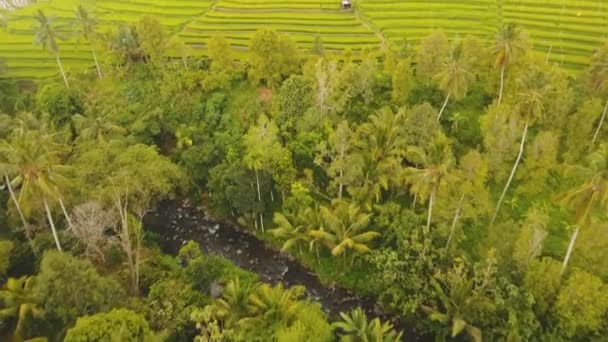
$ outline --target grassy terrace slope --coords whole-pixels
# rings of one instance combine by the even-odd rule
[[[83,41],[79,42],[73,37],[74,25],[74,10],[82,2],[79,0],[53,0],[29,6],[15,11],[10,14],[6,29],[0,28],[0,58],[4,59],[9,68],[9,76],[38,78],[51,76],[57,73],[56,65],[53,57],[48,53],[42,51],[40,47],[33,44],[33,30],[35,26],[33,16],[38,9],[42,9],[49,17],[55,17],[54,23],[60,26],[65,40],[60,42],[60,52],[62,60],[67,70],[80,70],[92,66],[92,58],[88,44]],[[118,23],[131,22],[137,21],[143,15],[155,16],[171,32],[178,32],[183,25],[208,11],[212,0],[173,0],[169,1],[161,0],[107,0],[99,1],[83,0],[86,7],[95,9],[95,15],[99,22],[98,31],[105,31]]]
[[[339,2],[326,0],[277,0],[271,1],[249,0],[221,0],[215,5],[214,10],[188,24],[179,35],[186,43],[195,47],[204,47],[208,39],[215,34],[222,34],[230,41],[233,46],[242,50],[249,45],[249,41],[257,29],[264,28],[273,28],[279,32],[291,35],[301,48],[310,49],[316,36],[320,36],[326,48],[332,50],[344,50],[348,48],[354,50],[379,47],[380,40],[372,30],[357,19],[353,12],[344,12],[340,10]]]
[[[546,56],[550,49],[549,59],[563,64],[568,69],[579,69],[586,65],[595,48],[599,47],[608,36],[608,1],[604,0],[466,0],[462,1],[444,0],[361,0],[361,12],[371,20],[390,39],[401,39],[405,37],[410,41],[415,42],[436,29],[441,29],[451,37],[471,35],[490,40],[501,21],[509,22],[514,21],[524,26],[534,41],[536,53]]]
[[[379,48],[381,36],[398,43],[405,38],[414,43],[434,30],[441,29],[452,38],[474,35],[489,43],[501,21],[514,21],[524,25],[534,40],[536,52],[573,70],[581,69],[589,60],[592,53],[608,36],[608,0],[359,0],[357,12],[344,12],[339,9],[340,0],[116,0],[83,0],[99,19],[101,32],[118,23],[137,21],[142,15],[154,15],[179,40],[192,47],[191,55],[204,55],[209,38],[218,33],[228,38],[240,58],[245,57],[248,44],[254,32],[261,28],[273,28],[282,33],[290,34],[302,49],[310,48],[316,36],[320,36],[327,50],[343,51],[348,48],[355,51],[366,48]],[[54,58],[32,44],[33,13],[40,7],[69,32],[73,22],[73,11],[80,0],[51,0],[11,12],[6,29],[0,27],[0,56],[9,64],[9,76],[24,77],[47,77],[56,74]],[[80,70],[92,65],[89,49],[86,43],[70,38],[61,43],[61,55],[68,70]]]
[[[546,55],[551,50],[549,57],[554,61],[564,64],[567,68],[578,69],[587,64],[594,50],[599,47],[608,36],[608,1],[603,0],[503,0],[503,16],[505,20],[518,22],[526,28],[534,41],[535,49],[539,54]]]

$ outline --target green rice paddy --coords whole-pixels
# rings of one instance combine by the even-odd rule
[[[300,48],[309,50],[317,36],[321,37],[326,49],[340,53],[345,50],[380,49],[383,39],[397,43],[405,39],[414,44],[434,30],[443,30],[451,39],[471,35],[489,43],[501,22],[517,22],[526,28],[534,42],[534,52],[572,70],[579,70],[587,64],[594,50],[600,46],[608,36],[608,1],[599,0],[359,0],[356,11],[341,11],[340,0],[202,0],[85,0],[99,21],[99,30],[103,31],[120,23],[137,21],[143,15],[155,16],[167,29],[173,39],[189,46],[191,55],[205,55],[208,40],[217,33],[225,36],[234,48],[238,57],[245,57],[251,37],[259,28],[270,28],[293,37]],[[9,65],[8,77],[39,78],[52,76],[57,72],[54,58],[33,43],[34,14],[40,7],[60,25],[67,39],[61,42],[60,52],[67,70],[78,71],[93,66],[88,43],[68,37],[74,24],[73,13],[80,0],[50,0],[8,13],[8,25],[0,30],[0,57]]]

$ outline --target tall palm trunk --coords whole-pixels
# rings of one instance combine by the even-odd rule
[[[5,173],[5,181],[10,194],[11,199],[16,208],[23,225],[24,229],[26,233],[26,237],[30,238],[30,234],[29,227],[19,203],[13,190],[12,187],[8,174]]]
[[[605,119],[608,109],[608,101],[607,99],[601,118],[599,122],[593,138],[591,144],[591,148],[593,148],[601,130],[601,128]]]
[[[449,235],[446,244],[445,248],[447,249],[448,248],[454,233],[457,222],[459,220],[461,211],[465,196],[465,193],[463,193],[460,198],[458,206],[455,212],[455,213],[451,226]]]
[[[505,69],[506,65],[503,64],[501,67],[500,80],[500,86],[499,93],[498,104],[501,104],[503,94],[504,86],[504,81]]]
[[[340,170],[340,179],[338,193],[338,198],[341,199],[343,194],[343,182],[342,182],[344,170]]]
[[[65,84],[67,89],[69,89],[69,85],[64,69],[62,64],[58,52],[56,55],[55,53],[56,61],[57,63],[61,74]]]
[[[429,234],[432,218],[432,213],[435,195],[436,193],[436,189],[433,189],[430,195],[429,200],[429,204],[427,222],[426,229],[425,233]]]
[[[530,124],[526,123],[524,129],[520,145],[519,152],[518,156],[513,167],[510,175],[497,204],[494,215],[493,216],[490,225],[491,226],[493,225],[505,196],[509,188],[522,157],[525,145],[525,143],[528,131],[529,125]]]
[[[447,106],[448,102],[450,98],[451,92],[448,92],[447,96],[446,97],[442,107],[437,117],[437,121],[440,121],[440,119],[444,111]]]
[[[571,237],[571,239],[563,262],[561,271],[560,272],[560,277],[562,276],[565,271],[566,268],[569,261],[578,235],[580,230],[580,226],[577,226]]]
[[[92,53],[94,60],[96,68],[96,69],[99,79],[103,79],[102,74],[98,61],[95,50],[94,48],[91,48]]]
[[[62,249],[59,241],[58,236],[50,210],[46,198],[43,198],[43,202],[47,216],[52,232],[56,245],[57,249],[62,252]]]
[[[61,208],[67,223],[68,223],[68,227],[72,227],[72,223],[70,218],[68,214],[65,206],[63,201],[59,196],[59,200],[60,206]]]
[[[258,198],[258,202],[260,205],[260,211],[259,215],[262,232],[264,232],[265,231],[264,226],[262,210],[262,202],[260,186],[259,173],[260,172],[256,169],[255,171],[256,177],[257,192]]]

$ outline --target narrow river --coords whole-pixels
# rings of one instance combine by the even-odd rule
[[[282,283],[286,286],[301,285],[305,286],[307,294],[312,300],[319,302],[327,313],[335,319],[340,312],[346,312],[356,307],[362,307],[370,317],[379,317],[392,322],[397,329],[403,329],[408,341],[422,340],[417,338],[410,329],[405,329],[405,325],[395,317],[385,314],[372,298],[361,298],[342,288],[324,286],[315,275],[292,258],[285,254],[270,248],[254,236],[243,231],[234,225],[223,223],[217,223],[205,215],[204,211],[191,206],[186,202],[174,201],[164,201],[158,209],[149,213],[144,221],[147,230],[160,234],[163,252],[176,255],[180,247],[190,240],[197,241],[205,253],[213,253],[223,256],[242,268],[257,274],[261,281],[272,284]]]

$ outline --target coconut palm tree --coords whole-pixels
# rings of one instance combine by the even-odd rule
[[[351,186],[348,190],[357,200],[369,208],[374,201],[379,202],[382,190],[387,190],[401,164],[402,156],[406,143],[403,129],[405,117],[405,110],[399,110],[396,114],[391,108],[384,108],[369,117],[369,121],[361,126],[354,138],[355,152],[351,159],[352,167],[347,169],[347,177],[351,182]]]
[[[328,234],[325,243],[333,256],[343,256],[344,268],[351,252],[364,253],[370,250],[368,244],[380,235],[377,231],[365,231],[370,223],[371,214],[363,213],[356,203],[348,203],[342,200],[334,200],[331,207],[320,207],[320,213]]]
[[[41,45],[44,50],[47,50],[54,55],[66,87],[69,88],[69,84],[62,64],[60,58],[59,51],[59,47],[57,43],[57,39],[63,39],[57,32],[56,29],[53,25],[51,18],[46,17],[44,13],[39,9],[36,16],[34,17],[38,24],[38,26],[35,30],[35,35],[34,42],[39,45]]]
[[[12,186],[19,188],[18,202],[25,213],[30,213],[33,207],[42,204],[54,237],[57,249],[61,251],[61,247],[49,205],[51,199],[58,200],[65,216],[69,223],[68,215],[59,190],[60,184],[69,184],[64,175],[67,168],[61,164],[62,146],[53,141],[53,138],[40,131],[19,129],[15,131],[10,141],[3,140],[0,144],[1,168],[14,170],[14,177],[10,182]]]
[[[93,115],[85,116],[76,113],[73,118],[80,138],[88,140],[96,140],[101,143],[106,142],[106,137],[116,135],[122,135],[126,133],[126,129],[112,122],[109,115],[103,116],[91,116]]]
[[[270,231],[270,233],[280,238],[285,240],[281,249],[285,252],[297,245],[299,248],[304,243],[308,242],[310,237],[307,233],[306,221],[305,223],[298,217],[294,217],[291,215],[287,216],[278,212],[274,214],[273,221],[278,227]],[[309,207],[304,210],[311,210]]]
[[[529,41],[527,36],[516,23],[509,23],[500,28],[497,34],[495,43],[493,48],[493,52],[495,59],[494,66],[500,69],[500,85],[498,103],[499,105],[501,103],[503,96],[505,72],[509,65],[526,52],[529,48]]]
[[[252,317],[241,320],[241,323],[245,325],[256,324],[259,322],[282,322],[287,325],[295,318],[302,304],[299,300],[306,291],[302,286],[296,286],[289,288],[284,288],[282,283],[273,287],[268,284],[261,284],[249,295],[249,311]]]
[[[333,327],[340,330],[340,340],[347,342],[392,342],[401,341],[402,332],[395,331],[390,323],[386,322],[381,322],[379,318],[374,318],[370,323],[365,313],[361,308],[357,308],[348,313],[340,313],[342,321],[331,323]]]
[[[223,321],[225,327],[233,327],[241,318],[246,317],[249,313],[249,297],[253,290],[253,289],[250,283],[242,283],[238,277],[230,281],[222,291],[222,297],[218,299],[212,304],[214,313],[216,318]]]
[[[575,228],[571,236],[570,242],[562,265],[561,274],[563,274],[568,264],[577,238],[581,227],[586,227],[590,226],[594,211],[600,209],[605,211],[608,207],[608,145],[602,144],[598,149],[590,154],[585,160],[585,165],[570,166],[567,170],[568,175],[582,178],[580,183],[564,193],[558,198],[559,202],[575,211]]]
[[[468,93],[468,87],[473,75],[468,69],[466,62],[462,57],[462,44],[458,43],[452,50],[448,59],[442,63],[442,70],[434,77],[438,83],[439,89],[443,91],[446,95],[446,97],[442,107],[436,119],[439,121],[451,97],[457,100],[462,99]]]
[[[520,104],[518,113],[520,119],[524,124],[523,131],[518,154],[506,184],[497,203],[495,211],[490,224],[492,226],[498,214],[503,201],[510,186],[523,155],[524,149],[529,127],[544,116],[545,108],[544,100],[545,96],[545,89],[548,85],[542,72],[538,70],[533,70],[526,74],[523,78],[519,80],[519,85],[520,91],[516,96],[517,102]]]
[[[606,42],[604,46],[593,56],[589,72],[589,77],[590,85],[593,91],[605,96],[607,95],[608,91],[608,42]],[[606,117],[608,110],[608,98],[599,121],[591,143],[592,148],[594,147]]]
[[[405,183],[410,185],[410,192],[418,198],[424,199],[428,198],[429,202],[427,221],[425,232],[429,233],[432,220],[433,207],[436,196],[441,184],[448,175],[454,163],[454,160],[448,138],[440,132],[433,141],[427,151],[421,148],[413,146],[407,149],[406,158],[417,167],[409,167],[405,169],[404,174]]]
[[[446,293],[442,285],[435,279],[431,277],[430,281],[434,288],[440,303],[440,308],[436,308],[424,305],[421,306],[421,310],[430,316],[430,319],[451,325],[451,337],[453,338],[464,333],[468,335],[474,342],[482,342],[482,331],[477,327],[467,321],[469,308],[476,304],[475,295],[474,280],[471,276],[471,278],[452,284]]]
[[[96,36],[96,32],[95,31],[97,23],[96,19],[90,15],[90,13],[81,5],[79,5],[75,12],[75,16],[77,20],[79,27],[79,32],[80,36],[86,40],[91,46],[91,50],[94,60],[97,72],[99,79],[102,79],[102,73],[99,65],[94,46],[94,40]]]
[[[32,291],[35,281],[35,277],[26,277],[17,278],[9,278],[4,287],[0,292],[0,320],[14,320],[13,341],[24,341],[25,335],[25,325],[28,319],[42,317],[43,311],[38,300]]]

